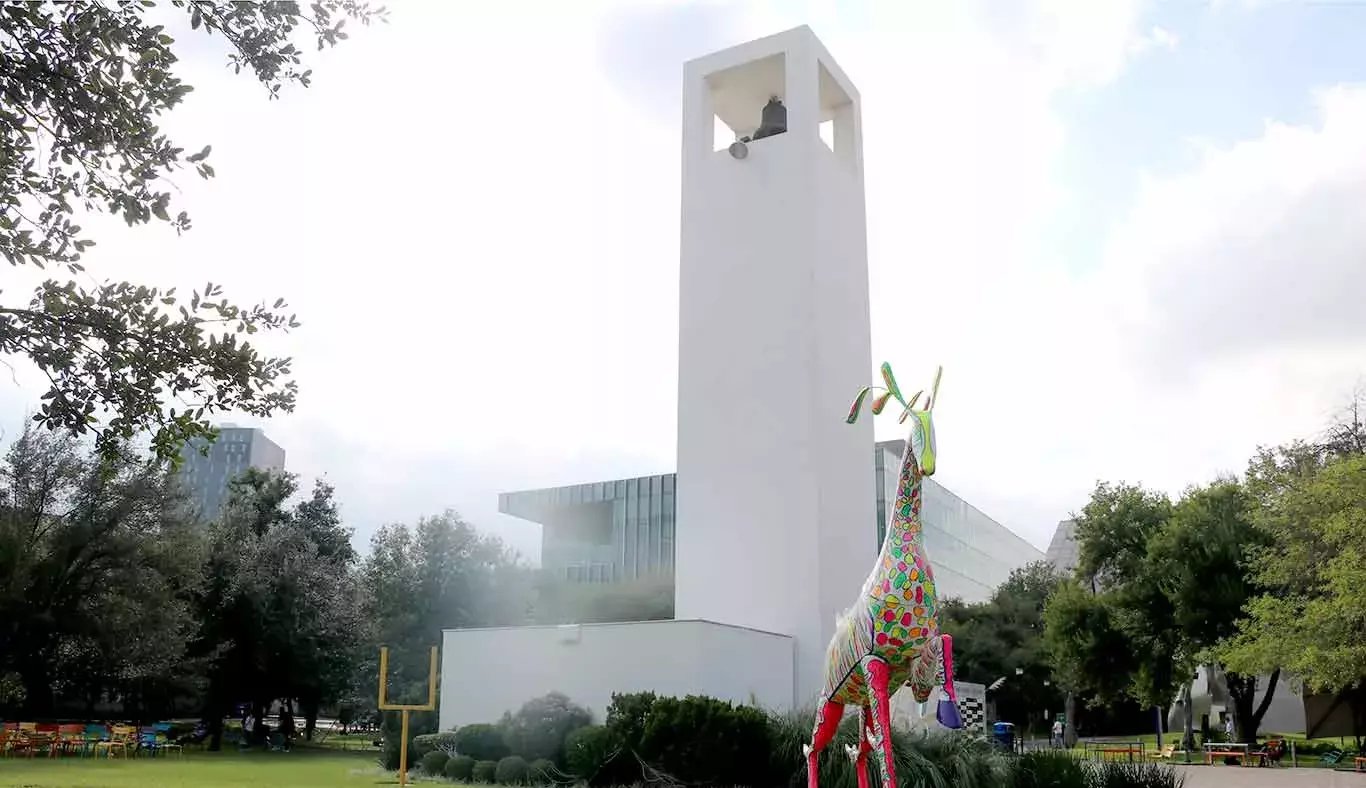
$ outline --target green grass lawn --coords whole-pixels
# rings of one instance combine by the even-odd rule
[[[374,754],[298,748],[288,753],[210,753],[188,752],[183,757],[113,759],[71,758],[48,759],[0,758],[0,788],[275,788],[332,788],[339,786],[350,788],[396,782],[395,775],[379,772]]]

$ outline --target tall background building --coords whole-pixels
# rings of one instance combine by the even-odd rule
[[[201,520],[210,521],[216,519],[226,499],[230,482],[251,467],[265,470],[280,471],[284,469],[285,457],[284,449],[266,437],[262,430],[226,424],[220,427],[217,439],[211,443],[203,438],[188,442],[182,450],[181,480],[186,487]],[[202,451],[207,444],[207,452]]]

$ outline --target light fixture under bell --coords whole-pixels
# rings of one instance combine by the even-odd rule
[[[742,160],[746,158],[748,154],[748,146],[743,142],[737,140],[729,145],[728,151],[732,157],[738,160]]]

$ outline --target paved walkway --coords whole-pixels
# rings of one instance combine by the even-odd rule
[[[1343,773],[1324,768],[1244,768],[1233,766],[1176,766],[1178,770],[1186,774],[1185,788],[1366,788],[1366,773]]]

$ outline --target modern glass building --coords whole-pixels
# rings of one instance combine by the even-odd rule
[[[548,570],[571,581],[602,583],[625,582],[651,575],[672,573],[674,563],[676,473],[500,494],[499,512],[542,524],[542,566]],[[985,600],[1013,569],[1044,557],[1043,553],[933,480],[926,479],[923,490],[922,518],[925,528],[925,540],[942,594],[972,602]],[[867,535],[871,562],[885,534],[886,514],[892,502],[904,441],[887,441],[875,446],[877,522],[871,524]]]

